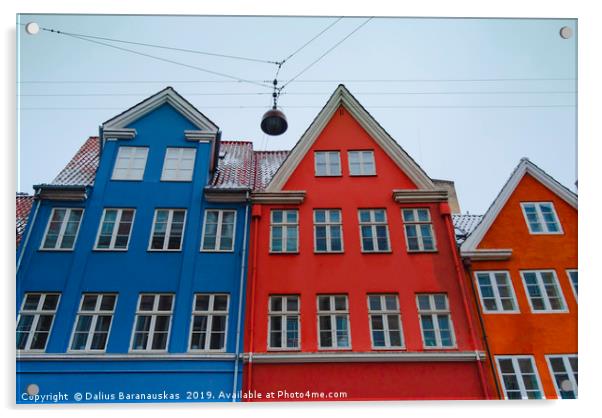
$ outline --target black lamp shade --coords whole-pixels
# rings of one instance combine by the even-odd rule
[[[261,123],[261,127],[262,131],[269,135],[275,136],[283,134],[287,130],[288,126],[287,120],[283,112],[279,110],[274,108],[266,112],[263,116]]]

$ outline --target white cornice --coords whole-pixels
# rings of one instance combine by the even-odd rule
[[[305,196],[305,191],[281,191],[277,192],[257,192],[253,193],[251,197],[253,203],[262,204],[299,204],[303,203]]]
[[[398,203],[414,203],[447,202],[448,200],[448,190],[444,189],[429,190],[415,189],[410,190],[393,190],[393,199]]]
[[[132,128],[115,128],[111,129],[103,129],[102,133],[103,135],[103,140],[129,139],[134,139],[137,134],[136,130]]]
[[[212,360],[216,361],[225,360],[232,360],[236,359],[236,355],[231,353],[193,353],[171,354],[163,353],[159,354],[149,353],[130,353],[126,354],[92,353],[83,354],[73,353],[50,354],[46,353],[18,353],[16,359],[19,361],[109,361],[152,361],[175,360]]]
[[[287,353],[280,352],[276,353],[245,353],[243,356],[244,361],[255,363],[325,363],[384,362],[458,362],[483,360],[485,357],[485,353],[481,351],[458,351],[454,352],[444,351],[429,351],[413,352],[401,351],[399,352],[340,352],[334,353],[330,352],[304,353],[297,352]]]
[[[512,194],[526,173],[528,173],[545,186],[577,210],[577,195],[569,190],[540,168],[534,164],[527,158],[523,158],[518,165],[504,186],[475,229],[461,245],[461,252],[468,253],[475,251],[485,235]]]
[[[297,143],[273,177],[266,189],[269,193],[280,191],[290,176],[310,149],[339,106],[343,106],[377,143],[410,178],[420,189],[432,189],[436,187],[428,176],[362,106],[357,100],[343,85],[339,85],[326,104]]]
[[[198,142],[206,142],[206,143],[210,142],[215,141],[217,134],[216,132],[211,132],[196,130],[184,130],[184,134],[187,141]]]
[[[461,251],[461,256],[469,259],[473,261],[499,261],[511,259],[510,258],[512,254],[512,249],[478,249],[480,250],[468,251]]]
[[[204,190],[204,196],[206,201],[214,203],[237,203],[244,202],[248,201],[250,193],[249,194],[249,189],[223,189],[206,187]]]

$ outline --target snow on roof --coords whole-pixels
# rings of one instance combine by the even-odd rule
[[[100,152],[100,141],[99,137],[89,137],[70,161],[51,183],[53,185],[75,185],[88,186],[93,185],[99,162]]]
[[[254,169],[253,164],[253,146],[252,142],[244,141],[221,141],[219,153],[220,155],[217,163],[217,167],[209,187],[222,189],[227,188],[252,188],[253,174]]]
[[[470,235],[481,221],[484,215],[460,214],[452,214],[452,219],[455,229],[456,240],[460,244]]]
[[[17,193],[16,196],[16,246],[18,247],[24,231],[26,227],[28,219],[33,203],[34,198],[33,196],[21,193]]]
[[[254,185],[253,189],[256,191],[263,191],[269,183],[278,169],[287,157],[290,151],[254,151],[254,165],[255,169],[254,178]]]

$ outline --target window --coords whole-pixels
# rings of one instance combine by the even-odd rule
[[[453,327],[450,316],[447,294],[419,294],[417,297],[417,302],[423,339],[424,348],[447,348],[455,346]]]
[[[543,312],[566,311],[566,305],[554,271],[522,271],[521,273],[526,291],[528,297],[532,312]]]
[[[136,351],[166,351],[169,337],[171,319],[173,308],[173,295],[167,294],[141,294],[139,298],[134,327],[131,345],[131,350]]]
[[[350,176],[374,175],[376,174],[375,167],[374,156],[373,151],[348,151],[349,166]]]
[[[74,328],[70,346],[70,350],[77,351],[105,351],[115,308],[117,295],[113,294],[83,294],[80,305]]]
[[[413,251],[417,252],[422,251],[432,251],[436,250],[434,237],[429,209],[403,209],[402,211],[408,251]]]
[[[190,350],[209,351],[225,351],[229,299],[229,295],[225,294],[196,294],[193,307],[190,346]]]
[[[572,287],[574,293],[575,299],[577,299],[578,291],[578,270],[567,270],[567,274]]]
[[[167,148],[165,156],[162,174],[161,181],[192,181],[196,150],[195,148]]]
[[[121,146],[118,150],[116,161],[113,171],[112,180],[142,180],[144,173],[149,149],[145,147],[139,147]]]
[[[337,151],[323,151],[314,153],[315,167],[315,176],[340,176],[341,174],[340,153]]]
[[[270,251],[275,253],[279,252],[283,253],[290,252],[298,252],[298,210],[271,210],[271,222],[270,247]]]
[[[519,312],[511,280],[508,272],[502,271],[496,271],[492,272],[476,272],[475,275],[478,286],[479,294],[483,311],[487,313],[496,312]]]
[[[300,349],[299,315],[300,311],[299,302],[299,296],[293,295],[287,295],[285,296],[270,296],[269,303],[268,336],[269,334],[268,349]]]
[[[46,347],[49,337],[60,298],[60,294],[56,293],[26,293],[21,307],[21,311],[17,321],[16,334],[16,350],[44,351]]]
[[[104,209],[104,210],[95,246],[95,250],[127,250],[135,213],[135,209]]]
[[[362,252],[390,252],[389,235],[386,213],[385,209],[360,209],[358,212],[359,217]]]
[[[321,209],[319,210],[314,210],[314,244],[315,252],[343,252],[342,227],[341,210],[325,210]]]
[[[403,339],[398,299],[397,295],[368,295],[368,304],[372,342],[372,347],[377,349],[396,348],[403,348]]]
[[[561,234],[562,230],[557,216],[552,203],[521,203],[524,216],[531,234]]]
[[[334,349],[345,349],[351,347],[350,340],[348,303],[346,295],[326,295],[324,296],[318,296],[318,320],[319,342],[319,348],[323,349],[327,348]]]
[[[83,213],[83,209],[67,208],[53,208],[45,233],[43,243],[41,249],[48,250],[73,250]]]
[[[181,246],[186,215],[186,210],[172,209],[156,209],[154,217],[153,228],[151,236],[151,241],[149,246],[149,250],[177,251],[181,249]]]
[[[536,367],[532,356],[496,356],[496,359],[505,397],[507,399],[543,399],[543,394]]]
[[[577,399],[578,395],[578,359],[577,355],[548,355],[546,358],[554,383],[558,397],[564,399]]]
[[[201,251],[233,251],[234,243],[234,237],[236,213],[234,210],[205,210],[205,219],[203,229],[203,235]]]

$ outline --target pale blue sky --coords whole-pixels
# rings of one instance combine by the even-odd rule
[[[256,149],[290,149],[303,133],[337,85],[342,82],[431,177],[455,180],[463,212],[484,213],[521,157],[526,156],[573,191],[576,172],[576,20],[547,19],[454,19],[374,18],[287,87],[279,102],[289,119],[289,130],[280,137],[266,137],[259,128],[260,117],[271,104],[270,89],[236,82],[210,74],[72,38],[42,31],[36,36],[27,35],[21,25],[17,29],[20,108],[20,158],[17,190],[31,192],[31,185],[51,181],[88,136],[97,134],[100,123],[170,84],[220,127],[225,139],[253,140]],[[44,15],[20,15],[18,23],[34,21],[45,27],[87,35],[280,61],[329,25],[336,18]],[[131,45],[114,44],[123,47],[250,80],[272,80],[276,66]],[[283,65],[279,78],[286,80],[298,73],[366,19],[346,17]],[[571,26],[575,35],[566,41],[559,36],[560,27]]]

